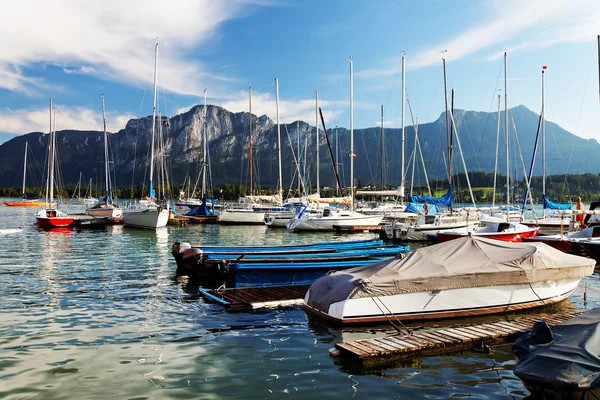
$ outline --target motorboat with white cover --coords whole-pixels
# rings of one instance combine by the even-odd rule
[[[303,213],[290,221],[287,226],[287,230],[300,231],[333,231],[335,226],[341,225],[360,226],[367,226],[379,225],[383,219],[383,215],[366,215],[355,211],[332,208],[325,208],[322,213],[316,215]]]
[[[339,323],[350,324],[384,322],[391,318],[406,320],[437,319],[498,313],[530,308],[555,303],[567,298],[576,288],[580,279],[593,274],[595,262],[586,258],[564,253],[542,243],[511,243],[481,238],[466,237],[415,250],[403,259],[395,259],[331,274],[318,279],[308,290],[304,302],[306,310],[316,315]]]

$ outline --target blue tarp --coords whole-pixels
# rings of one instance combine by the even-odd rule
[[[419,203],[423,204],[424,203],[447,206],[452,206],[452,186],[450,186],[447,193],[443,197],[439,198],[432,197],[428,196],[409,196],[409,201],[412,203]]]
[[[433,204],[429,205],[428,203],[428,210],[426,214],[424,208],[425,204],[409,203],[407,207],[406,208],[405,212],[410,212],[422,215],[433,215],[437,214],[439,210],[438,209],[436,205]]]
[[[571,210],[572,206],[571,204],[564,204],[554,203],[547,199],[547,198],[544,194],[543,198],[544,204],[543,202],[543,207],[544,209],[563,210]]]
[[[183,215],[188,216],[202,216],[213,215],[213,214],[207,206],[206,203],[206,198],[203,198],[203,201],[201,205],[193,207],[190,211]]]

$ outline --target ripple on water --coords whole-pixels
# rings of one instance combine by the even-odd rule
[[[225,312],[219,305],[205,303],[198,294],[198,288],[184,278],[174,278],[175,264],[170,254],[170,245],[177,240],[193,243],[291,243],[332,240],[332,234],[302,235],[260,227],[192,226],[185,228],[169,228],[156,232],[113,226],[104,230],[47,232],[34,228],[32,211],[1,207],[3,225],[24,227],[21,232],[0,238],[0,398],[84,398],[89,397],[134,399],[157,398],[263,398],[288,394],[298,398],[444,398],[457,397],[496,398],[522,398],[528,393],[512,372],[514,362],[509,346],[496,348],[490,355],[468,352],[446,356],[422,358],[412,362],[373,369],[364,369],[336,364],[327,351],[338,341],[391,333],[389,329],[337,329],[309,319],[300,307],[292,307],[244,313]],[[600,281],[595,277],[588,280],[588,294],[600,290]],[[575,306],[583,307],[583,291],[581,287],[571,299]],[[588,295],[590,305],[598,305],[598,296]]]

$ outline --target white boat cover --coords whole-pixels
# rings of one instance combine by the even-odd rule
[[[396,258],[365,266],[338,272],[320,278],[310,287],[307,305],[327,313],[331,304],[353,298],[387,296],[406,293],[490,286],[525,284],[538,282],[578,278],[594,274],[595,260],[564,253],[543,243],[511,243],[490,239],[470,237],[465,237],[431,246],[417,249],[403,259]]]

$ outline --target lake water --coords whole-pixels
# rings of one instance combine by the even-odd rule
[[[226,312],[219,305],[207,303],[199,296],[197,288],[174,276],[176,265],[170,253],[170,245],[177,240],[198,243],[288,243],[334,239],[334,234],[296,234],[256,227],[210,226],[169,227],[154,232],[115,226],[102,230],[78,230],[40,231],[35,226],[34,210],[1,206],[0,211],[0,229],[22,227],[21,231],[0,235],[0,398],[13,399],[33,398],[54,399],[85,398],[149,399],[280,398],[287,395],[304,399],[329,398],[381,399],[444,398],[470,396],[476,398],[523,398],[529,394],[512,372],[515,362],[509,344],[494,348],[489,355],[472,351],[449,355],[421,358],[407,363],[367,370],[344,364],[338,365],[327,353],[338,341],[393,333],[390,329],[335,329],[322,322],[309,320],[301,307],[278,308],[251,312]],[[599,306],[600,280],[595,276],[587,279],[589,307]],[[564,306],[583,308],[583,284]],[[65,211],[82,212],[85,206],[69,206]]]

